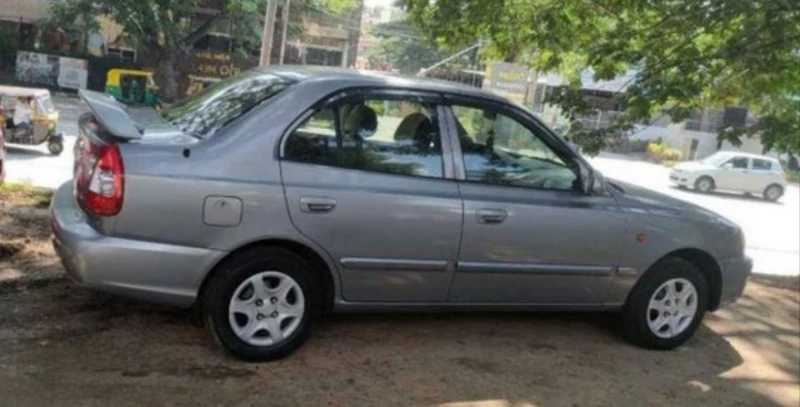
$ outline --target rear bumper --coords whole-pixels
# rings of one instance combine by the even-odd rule
[[[85,213],[76,205],[72,195],[72,183],[66,183],[58,189],[51,204],[51,227],[54,235],[53,245],[71,279],[86,288],[147,301],[166,303],[181,306],[189,306],[194,302],[203,277],[225,254],[219,251],[114,237],[101,234],[89,224]]]
[[[753,264],[752,259],[746,256],[741,258],[728,259],[720,261],[722,280],[722,285],[719,309],[734,302],[742,295],[748,278],[752,272]]]

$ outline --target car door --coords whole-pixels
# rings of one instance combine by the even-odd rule
[[[459,303],[481,303],[583,305],[602,303],[621,256],[627,220],[611,195],[590,196],[580,192],[580,172],[576,159],[566,146],[531,117],[506,104],[481,104],[465,100],[453,100],[449,123],[453,139],[456,174],[464,204],[464,228],[458,263],[448,301]]]
[[[761,193],[765,191],[765,189],[777,179],[779,180],[779,176],[777,172],[773,167],[773,162],[767,159],[753,158],[750,161],[751,166],[749,176],[748,191],[755,193]]]
[[[460,244],[462,207],[457,184],[452,178],[452,162],[448,144],[442,141],[439,97],[428,94],[385,90],[348,93],[321,103],[284,137],[281,170],[290,216],[298,230],[326,249],[338,264],[345,301],[420,302],[445,301]]]
[[[750,161],[748,157],[735,155],[722,164],[720,170],[716,172],[715,180],[715,185],[717,189],[738,191],[749,190],[749,186],[751,182],[750,173]]]

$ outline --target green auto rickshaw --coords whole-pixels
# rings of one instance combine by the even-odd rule
[[[153,79],[153,72],[141,70],[121,69],[114,68],[108,71],[105,92],[113,97],[117,100],[125,104],[150,106],[159,109],[161,106],[158,96],[158,88]]]

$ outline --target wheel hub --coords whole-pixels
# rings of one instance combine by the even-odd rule
[[[251,345],[258,346],[271,346],[280,343],[297,330],[304,314],[305,301],[302,290],[297,282],[289,276],[283,273],[275,271],[266,271],[254,275],[241,283],[234,292],[229,304],[229,321],[232,330],[240,339]]]
[[[688,280],[681,278],[674,278],[666,281],[654,291],[648,304],[647,317],[648,326],[652,333],[661,338],[672,338],[682,333],[689,327],[696,317],[698,296],[695,286]]]

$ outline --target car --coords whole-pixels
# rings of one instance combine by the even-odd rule
[[[707,193],[717,190],[733,191],[759,195],[769,201],[777,201],[783,196],[786,186],[786,175],[779,161],[775,158],[759,155],[727,151],[722,151],[713,154],[700,161],[682,163],[675,165],[669,176],[671,183],[680,187],[691,187],[700,192]]]
[[[753,263],[744,254],[744,238],[738,225],[705,209],[626,183],[608,180],[529,111],[486,91],[445,82],[344,69],[282,66],[255,69],[218,83],[158,113],[151,109],[127,108],[99,92],[80,91],[90,111],[80,117],[73,180],[57,189],[51,204],[52,242],[70,278],[88,289],[200,310],[211,333],[229,353],[241,359],[261,361],[285,357],[305,342],[321,315],[332,312],[427,310],[576,310],[617,312],[625,338],[647,348],[672,349],[688,341],[706,314],[736,300],[742,293]]]

